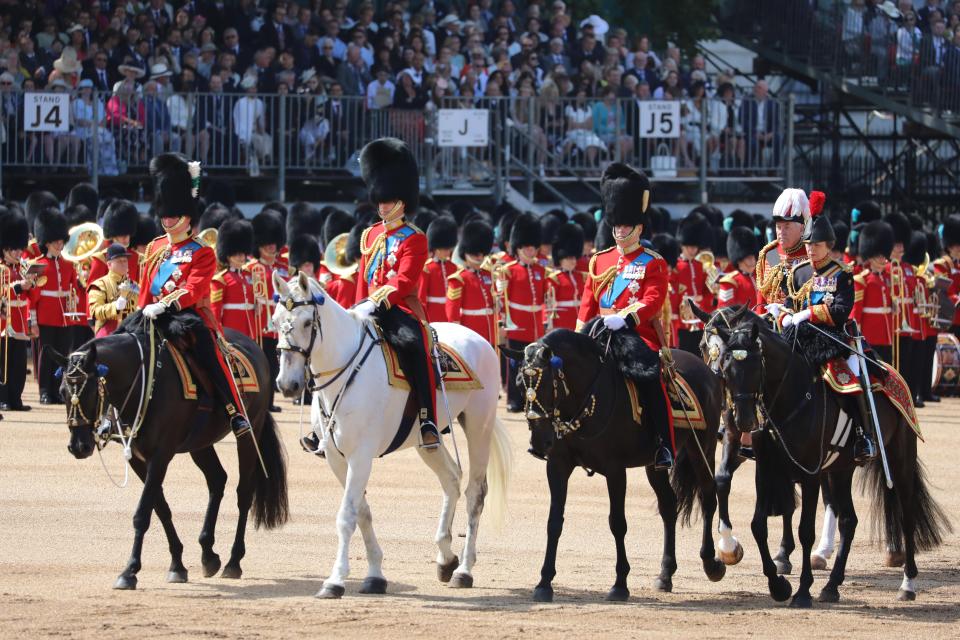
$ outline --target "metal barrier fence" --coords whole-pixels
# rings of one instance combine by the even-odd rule
[[[356,155],[367,141],[387,134],[405,140],[418,158],[428,190],[488,185],[499,188],[505,180],[523,178],[540,181],[595,180],[609,161],[622,161],[644,170],[658,180],[686,181],[783,179],[789,173],[792,107],[787,101],[744,99],[723,101],[718,98],[640,101],[630,98],[444,98],[438,108],[432,104],[421,110],[369,109],[364,98],[294,94],[250,95],[203,93],[161,95],[137,92],[99,94],[86,89],[69,96],[69,110],[59,131],[28,131],[31,121],[51,120],[25,111],[25,94],[0,88],[0,163],[5,171],[72,172],[95,177],[145,173],[150,157],[164,151],[179,151],[202,162],[207,169],[231,171],[252,176],[276,176],[281,184],[288,177],[335,171],[357,172]],[[486,109],[488,132],[485,145],[469,147],[441,146],[439,109]]]

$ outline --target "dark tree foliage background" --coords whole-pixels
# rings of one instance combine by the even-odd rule
[[[624,27],[631,38],[647,33],[651,40],[651,46],[658,51],[664,49],[668,40],[674,42],[686,53],[692,52],[697,41],[706,38],[714,37],[716,33],[711,16],[715,4],[714,0],[567,0],[569,12],[580,19],[590,14],[595,14],[603,18],[613,27]]]

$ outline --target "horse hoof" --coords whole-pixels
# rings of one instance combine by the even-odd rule
[[[736,547],[732,552],[725,552],[721,550],[718,552],[718,556],[722,562],[726,565],[732,566],[738,564],[743,559],[744,553],[744,548],[738,541]]]
[[[168,572],[166,579],[167,583],[188,583],[188,573],[186,569],[181,570],[172,570]]]
[[[117,579],[113,587],[116,590],[136,590],[138,580],[136,576],[132,576],[121,575]]]
[[[788,580],[785,579],[782,575],[778,575],[777,577],[768,581],[768,584],[771,597],[778,602],[783,602],[790,598],[792,594],[792,588]]]
[[[452,560],[445,564],[441,564],[437,563],[437,576],[439,581],[445,583],[450,582],[451,579],[455,570],[459,565],[459,560],[457,556],[454,556]]]
[[[534,589],[533,596],[534,602],[545,603],[549,603],[553,602],[554,590],[549,586],[538,586]]]
[[[826,586],[821,591],[817,600],[821,603],[838,603],[840,600],[840,596],[837,588]]]
[[[672,592],[672,579],[668,577],[669,578],[664,578],[658,577],[654,582],[654,589],[660,592],[667,593]]]
[[[719,558],[708,559],[703,561],[704,570],[706,575],[711,582],[719,582],[724,578],[726,570],[726,564]]]
[[[340,585],[324,585],[316,595],[316,598],[321,599],[341,599],[345,592],[345,587]]]
[[[221,567],[221,561],[218,555],[214,555],[212,558],[202,563],[202,570],[204,578],[210,578],[216,575]]]
[[[806,594],[802,595],[798,594],[791,599],[790,607],[795,608],[812,608],[812,599],[810,595]]]
[[[903,566],[904,562],[904,553],[901,551],[887,551],[884,558],[884,566],[894,568]]]
[[[811,554],[810,559],[811,565],[811,569],[818,571],[823,571],[827,570],[828,566],[827,560],[824,556],[817,554]]]
[[[452,579],[449,584],[450,588],[468,589],[473,587],[473,576],[467,573],[459,572],[453,574]]]
[[[792,563],[788,560],[775,560],[778,575],[790,575],[792,572]]]
[[[611,602],[625,602],[629,600],[629,588],[613,586],[609,591],[605,598],[606,601]]]
[[[897,599],[899,601],[916,601],[916,592],[900,589],[898,592]]]
[[[242,569],[238,566],[233,566],[228,564],[223,570],[221,576],[222,578],[233,579],[240,579],[242,575]]]
[[[359,591],[362,594],[377,594],[375,595],[385,594],[387,589],[387,580],[381,577],[368,577],[365,578]]]

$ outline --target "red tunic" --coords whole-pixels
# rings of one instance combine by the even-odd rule
[[[412,308],[408,297],[416,298],[417,288],[428,256],[427,241],[425,233],[400,218],[389,223],[380,222],[365,230],[361,239],[361,254],[355,301],[360,301],[368,298],[378,305],[384,305],[388,308],[397,305],[409,312]]]
[[[29,340],[30,310],[29,290],[17,294],[11,284],[20,279],[19,270],[19,264],[12,267],[6,264],[0,264],[0,280],[8,284],[1,293],[7,313],[0,314],[0,336],[6,335],[13,339],[24,340]]]
[[[703,325],[687,308],[686,300],[691,300],[704,311],[710,311],[713,303],[712,296],[706,286],[706,275],[701,262],[695,259],[688,259],[682,256],[678,259],[676,268],[677,274],[676,282],[678,289],[678,293],[681,299],[679,331],[699,331],[703,329]]]
[[[36,263],[47,265],[43,274],[38,280],[38,286],[33,287],[29,293],[31,308],[36,310],[37,324],[41,326],[63,327],[76,325],[76,321],[72,319],[68,320],[64,314],[70,311],[70,297],[77,293],[77,277],[73,264],[60,257],[52,258],[45,256],[35,260]],[[79,312],[78,308],[73,310],[75,312]]]
[[[496,346],[498,339],[498,320],[496,316],[494,292],[494,277],[491,271],[484,269],[477,270],[461,268],[448,278],[445,310],[448,321],[458,323],[476,332],[487,340],[491,345]]]
[[[428,322],[444,322],[448,320],[445,308],[446,302],[447,279],[457,271],[457,266],[449,260],[440,260],[436,258],[431,258],[426,261],[418,288],[418,296],[426,311]]]
[[[255,330],[259,330],[261,338],[265,337],[274,339],[278,338],[272,319],[276,304],[274,300],[273,272],[277,272],[282,278],[286,278],[288,274],[287,261],[279,257],[270,265],[260,259],[249,260],[242,269],[254,291],[254,303],[257,308],[254,324]]]
[[[578,313],[583,294],[585,279],[585,274],[578,271],[554,270],[548,273],[547,285],[553,293],[555,305],[555,316],[552,320],[552,328],[557,329],[561,328],[572,330],[576,328]],[[544,319],[545,325],[551,319],[546,317],[552,310],[544,309]]]
[[[858,324],[862,334],[871,345],[878,346],[890,346],[892,342],[892,314],[890,294],[882,274],[865,270],[854,276],[854,304],[851,316]]]
[[[357,271],[355,270],[349,274],[344,276],[335,276],[331,274],[331,279],[326,286],[327,293],[341,306],[345,308],[350,308],[355,303],[356,297]]]
[[[253,287],[242,272],[232,269],[225,269],[213,276],[210,289],[211,309],[214,317],[221,327],[233,329],[254,340],[258,340],[257,331]]]
[[[757,295],[755,282],[752,274],[745,274],[737,270],[721,277],[719,281],[718,300],[718,308],[744,305],[751,308],[756,301]]]
[[[212,330],[218,329],[210,310],[210,284],[216,269],[216,260],[213,249],[207,245],[198,237],[190,237],[172,245],[166,235],[152,240],[147,247],[139,285],[140,291],[138,305],[142,308],[149,304],[160,301],[177,310],[193,308],[199,312],[206,326]]]
[[[544,335],[544,330],[542,313],[544,302],[546,279],[546,270],[536,261],[530,265],[526,265],[516,260],[507,263],[504,268],[506,283],[505,292],[510,319],[518,328],[507,332],[508,339],[529,343],[537,340]]]

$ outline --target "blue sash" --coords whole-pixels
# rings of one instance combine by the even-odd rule
[[[653,259],[652,255],[644,251],[626,266],[622,271],[618,273],[601,298],[600,303],[600,308],[613,308],[615,302],[627,288],[633,280],[642,281],[645,274],[645,267]]]
[[[195,241],[192,241],[179,248],[171,251],[171,255],[160,265],[151,283],[150,292],[153,296],[158,297],[162,295],[163,291],[163,285],[169,280],[179,263],[173,260],[189,251],[189,255],[203,247]]]
[[[387,236],[382,248],[372,258],[366,272],[366,280],[368,284],[372,282],[375,273],[385,258],[396,250],[403,241],[415,234],[415,230],[407,225],[399,227],[393,234]]]

